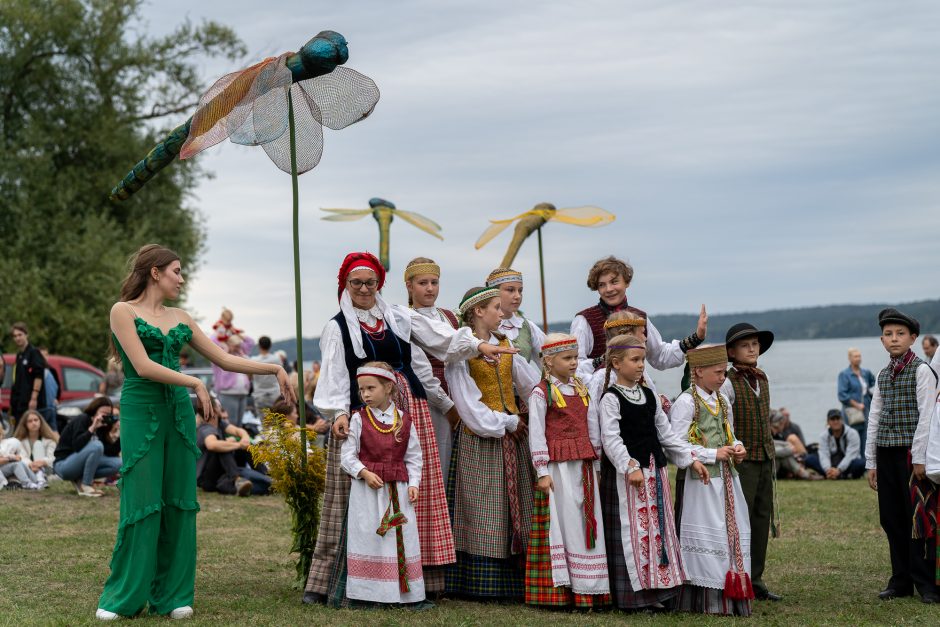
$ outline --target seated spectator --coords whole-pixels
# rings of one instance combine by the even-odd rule
[[[62,431],[55,453],[54,471],[62,479],[74,482],[79,495],[91,497],[100,497],[103,493],[93,487],[94,479],[112,477],[118,473],[121,467],[120,446],[116,412],[109,397],[97,397],[91,401],[82,414],[70,420]]]
[[[838,409],[830,409],[827,414],[827,429],[819,437],[819,443],[818,454],[811,454],[806,457],[806,465],[822,475],[827,479],[855,479],[861,477],[865,471],[865,463],[860,452],[860,441],[857,432],[853,429],[846,427],[843,419],[842,412]]]
[[[12,478],[20,488],[38,490],[46,487],[45,477],[40,478],[30,467],[19,453],[20,445],[19,440],[11,437],[0,440],[0,487],[6,486]]]
[[[271,481],[269,477],[239,462],[236,453],[242,452],[246,455],[251,442],[247,431],[228,422],[226,412],[218,400],[213,399],[214,411],[211,417],[207,419],[201,409],[197,409],[197,444],[202,454],[197,463],[197,485],[205,491],[231,495],[248,496],[253,493],[258,494],[266,494],[269,490]],[[238,438],[238,440],[228,440],[227,436]]]
[[[305,402],[305,418],[308,434],[308,454],[312,448],[325,446],[325,434],[330,430],[330,425],[319,413],[310,402]],[[295,425],[299,425],[299,408],[297,404],[281,399],[271,407],[271,413],[284,415],[287,419]]]
[[[53,466],[55,459],[54,454],[60,435],[54,431],[37,410],[28,410],[18,422],[13,435],[20,443],[19,454],[37,476],[43,478],[54,476]]]
[[[778,477],[809,480],[822,478],[806,470],[803,461],[807,452],[800,427],[790,422],[788,413],[784,407],[778,410],[772,410],[770,416],[771,432],[775,448],[775,455],[777,463]]]
[[[108,359],[107,366],[107,371],[104,378],[99,385],[98,393],[107,396],[120,396],[125,378],[123,371],[123,365],[120,359],[116,359],[112,357]]]

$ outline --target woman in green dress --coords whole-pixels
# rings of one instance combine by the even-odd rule
[[[259,363],[225,353],[200,330],[189,314],[179,309],[165,306],[164,301],[177,299],[184,281],[179,256],[164,247],[152,244],[142,247],[131,259],[131,269],[122,286],[120,300],[111,308],[110,323],[116,356],[122,360],[126,377],[121,396],[122,450],[120,517],[109,576],[98,604],[97,619],[111,620],[140,613],[149,603],[149,613],[179,618],[191,617],[194,592],[196,552],[196,459],[200,456],[196,441],[195,416],[187,388],[192,388],[205,412],[213,411],[205,385],[196,377],[179,372],[179,352],[187,342],[214,363],[227,370],[249,374],[276,375],[285,399],[296,400],[284,369],[279,365]]]

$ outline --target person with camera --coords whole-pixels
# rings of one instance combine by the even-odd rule
[[[114,431],[117,418],[111,400],[107,397],[97,397],[90,402],[83,414],[70,420],[60,435],[60,439],[55,451],[54,472],[63,479],[72,481],[76,486],[79,496],[100,497],[103,493],[93,487],[93,479],[114,476],[122,466],[120,455],[120,442]]]

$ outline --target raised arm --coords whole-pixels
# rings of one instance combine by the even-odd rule
[[[654,368],[658,370],[665,370],[677,367],[684,364],[685,360],[685,354],[682,350],[680,341],[665,342],[660,333],[650,319],[647,319],[647,338],[646,342],[647,354],[647,362]]]

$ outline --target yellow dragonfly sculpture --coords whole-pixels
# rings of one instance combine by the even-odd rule
[[[390,268],[389,252],[390,226],[396,216],[402,219],[423,231],[443,241],[441,233],[442,228],[440,225],[426,217],[416,213],[397,209],[394,203],[381,198],[376,197],[369,200],[370,209],[321,208],[321,210],[332,214],[321,219],[331,221],[354,221],[370,215],[377,221],[379,229],[379,258],[387,272]]]
[[[525,240],[534,233],[537,233],[542,299],[543,327],[547,333],[547,314],[541,229],[547,222],[557,222],[586,227],[598,227],[607,225],[614,221],[615,215],[596,206],[586,206],[557,209],[552,203],[540,203],[528,211],[508,219],[490,220],[491,224],[479,238],[475,244],[475,249],[480,249],[514,222],[518,221],[515,227],[512,239],[500,267],[510,267]]]

